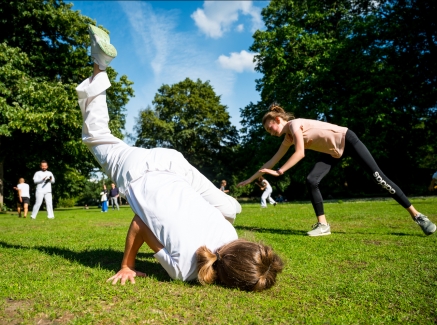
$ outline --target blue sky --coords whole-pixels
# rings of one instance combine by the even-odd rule
[[[194,80],[199,78],[203,81],[209,80],[216,93],[221,96],[221,102],[228,107],[232,124],[239,128],[240,114],[239,109],[259,100],[259,94],[255,89],[255,79],[260,78],[261,74],[254,72],[253,55],[249,49],[253,42],[252,35],[255,30],[265,28],[260,13],[262,8],[268,5],[268,1],[113,1],[72,1],[74,10],[78,10],[84,15],[91,17],[110,31],[111,42],[115,45],[118,51],[118,56],[111,65],[121,74],[126,74],[134,83],[135,96],[127,106],[126,132],[132,133],[139,110],[151,105],[157,90],[162,84],[174,84],[188,77]]]

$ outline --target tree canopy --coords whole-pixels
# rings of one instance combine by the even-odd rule
[[[395,179],[407,188],[411,179],[405,173],[406,169],[435,166],[437,162],[435,155],[437,104],[437,53],[436,2],[430,0],[392,1],[344,0],[273,1],[261,12],[267,29],[255,31],[252,49],[256,53],[257,70],[264,75],[256,82],[262,98],[261,103],[248,105],[242,112],[244,132],[242,145],[246,146],[260,137],[261,118],[270,103],[277,100],[287,111],[293,112],[297,117],[317,119],[348,127],[356,132],[383,166],[390,166]],[[312,163],[310,158],[304,165]],[[299,178],[304,182],[302,173]]]
[[[223,177],[229,173],[229,167],[232,163],[233,152],[238,143],[238,133],[235,127],[231,125],[229,113],[226,106],[220,103],[220,96],[217,96],[209,82],[195,81],[188,79],[172,85],[164,85],[159,88],[153,102],[153,109],[149,107],[140,112],[136,129],[136,145],[147,148],[156,147],[163,147],[176,149],[182,153],[188,161],[200,170],[212,180],[217,180],[217,177]]]
[[[87,53],[89,42],[87,24],[95,21],[71,9],[72,5],[59,1],[2,1],[0,12],[0,169],[5,168],[4,178],[6,186],[11,187],[21,177],[26,178],[29,183],[41,160],[46,159],[56,178],[55,194],[59,197],[65,197],[77,195],[90,172],[97,167],[96,162],[81,141],[82,118],[77,103],[75,86],[92,73],[92,63]],[[110,67],[108,73],[112,86],[107,92],[108,104],[111,121],[111,131],[117,136],[122,137],[125,120],[125,106],[133,94],[132,83],[124,75],[117,80],[117,73]]]

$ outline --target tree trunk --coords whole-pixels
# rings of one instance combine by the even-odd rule
[[[2,152],[1,154],[0,163],[0,212],[1,212],[3,207],[4,201],[4,163],[5,157]],[[3,138],[4,137],[0,136],[0,149],[1,147]]]
[[[4,195],[3,197],[4,192],[4,188],[3,173],[3,164],[4,160],[0,161],[0,211],[3,206],[4,200]]]

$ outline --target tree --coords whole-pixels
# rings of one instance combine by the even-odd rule
[[[257,107],[264,110],[271,101],[279,101],[287,111],[294,112],[297,117],[320,119],[333,123],[346,126],[355,131],[369,148],[381,165],[390,167],[388,174],[408,192],[414,189],[409,185],[414,182],[415,173],[405,174],[405,170],[413,170],[418,167],[430,167],[437,163],[434,144],[437,134],[437,90],[437,31],[435,19],[437,8],[435,1],[428,0],[394,1],[343,0],[337,1],[272,1],[262,12],[267,30],[255,32],[251,50],[260,53],[256,56],[257,70],[264,76],[256,82],[262,99]],[[262,112],[249,106],[242,110],[243,116],[261,116]],[[253,134],[255,125],[247,125],[246,139]],[[345,179],[328,179],[337,185]],[[299,178],[304,182],[303,173]]]
[[[0,8],[0,171],[0,178],[5,168],[4,182],[9,189],[21,176],[30,181],[41,159],[47,160],[56,177],[55,198],[74,196],[79,193],[90,172],[97,167],[96,162],[81,141],[81,131],[82,119],[77,103],[75,88],[79,82],[92,73],[92,63],[86,52],[89,42],[87,23],[94,23],[91,19],[71,9],[72,4],[66,4],[61,1],[31,1],[2,1]],[[125,75],[116,81],[117,73],[109,67],[108,72],[112,86],[107,92],[109,110],[112,121],[110,127],[115,135],[121,137],[124,126],[124,108],[133,93],[130,82]],[[10,190],[9,197],[13,194]]]
[[[230,124],[230,118],[225,105],[220,104],[220,96],[217,96],[209,82],[193,81],[188,78],[183,81],[173,85],[164,85],[159,88],[153,102],[154,108],[148,107],[140,112],[136,129],[136,145],[144,148],[159,147],[173,148],[181,152],[188,161],[211,179],[216,181],[221,177],[230,176],[229,168],[232,164],[233,153],[238,143],[238,133],[235,127]]]

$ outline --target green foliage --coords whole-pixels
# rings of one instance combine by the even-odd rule
[[[11,210],[7,208],[6,204],[0,204],[0,212],[5,212],[9,210]]]
[[[54,188],[55,198],[66,198],[78,196],[92,170],[97,167],[95,160],[81,141],[82,118],[77,104],[76,85],[92,73],[92,63],[87,53],[89,42],[87,24],[96,22],[76,11],[71,10],[72,4],[66,4],[62,1],[31,1],[3,1],[0,7],[0,162],[4,162],[5,188],[10,189],[16,182],[19,177],[24,177],[32,186],[32,178],[39,165],[40,160],[44,159],[48,161],[50,170],[54,173],[56,180]],[[107,92],[108,107],[111,120],[110,127],[113,134],[121,138],[125,122],[125,105],[133,95],[132,82],[122,75],[117,81],[117,73],[111,68],[107,69],[112,86]],[[4,194],[11,200],[12,190]]]
[[[232,184],[229,187],[230,192],[228,193],[233,197],[238,198],[242,196],[246,196],[252,193],[255,188],[255,185],[251,184],[246,185],[248,186],[241,187],[237,187],[237,185],[243,178],[243,173],[237,173],[232,175],[231,182],[228,183]]]
[[[111,187],[112,180],[107,178],[103,173],[99,172],[97,173],[93,173],[91,178],[85,182],[81,192],[80,193],[77,203],[82,206],[86,204],[89,206],[98,205],[100,204],[101,193],[103,189],[103,184],[105,184],[109,194]]]
[[[406,176],[405,171],[418,167],[429,168],[437,166],[435,143],[437,136],[437,49],[435,21],[437,10],[435,0],[393,1],[344,0],[336,1],[279,1],[273,1],[261,12],[267,29],[255,31],[251,50],[258,53],[256,70],[264,75],[257,82],[257,89],[261,92],[262,102],[251,104],[242,110],[243,146],[251,150],[259,144],[257,154],[250,160],[266,162],[265,155],[270,157],[277,147],[269,149],[271,142],[263,141],[261,119],[271,101],[277,101],[287,110],[302,118],[320,119],[352,129],[368,147],[383,169],[390,168],[389,175],[407,192],[415,177],[413,172]],[[335,179],[344,179],[344,172],[337,170],[340,175],[331,174],[325,182],[333,184],[332,189],[338,188]],[[296,181],[301,185],[304,181],[305,174],[296,169]],[[302,162],[303,170],[308,170],[313,163],[312,159]]]
[[[57,207],[66,208],[70,208],[75,206],[77,201],[77,199],[75,198],[62,198],[58,200],[58,202]]]
[[[55,211],[55,220],[47,220],[43,214],[33,221],[10,214],[0,216],[0,263],[4,265],[0,279],[0,324],[139,324],[143,323],[168,324],[403,324],[434,324],[437,316],[437,284],[437,235],[426,237],[403,209],[391,199],[386,201],[335,202],[326,204],[326,210],[333,234],[322,238],[311,238],[305,235],[315,220],[310,202],[299,204],[282,204],[262,210],[258,204],[243,204],[243,211],[236,219],[235,226],[240,238],[262,242],[271,246],[285,262],[285,267],[275,286],[265,292],[251,293],[226,288],[219,285],[201,286],[197,284],[171,280],[146,245],[141,248],[136,260],[137,269],[147,273],[147,278],[136,278],[136,283],[113,286],[105,280],[118,271],[123,255],[126,234],[133,214],[130,208],[121,207],[120,211],[101,213],[99,209],[64,209]],[[437,198],[413,199],[414,206],[435,222]]]
[[[174,85],[164,85],[159,88],[153,102],[155,108],[148,107],[140,112],[136,129],[136,145],[144,148],[162,147],[175,149],[182,153],[188,161],[196,167],[209,178],[216,181],[229,175],[228,166],[232,165],[232,158],[238,142],[238,133],[235,127],[231,125],[229,114],[225,105],[220,104],[220,96],[217,96],[209,82],[193,81],[188,78]]]

